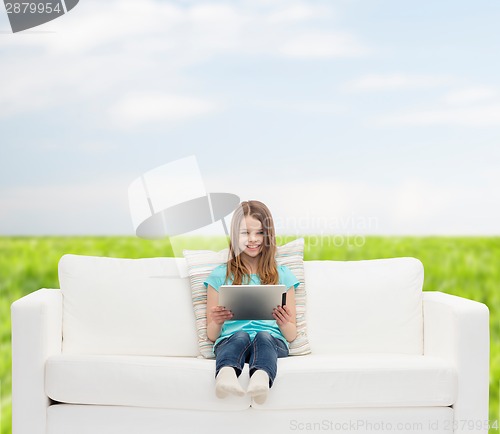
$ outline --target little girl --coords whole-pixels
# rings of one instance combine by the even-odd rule
[[[207,337],[214,342],[214,352],[216,356],[216,397],[223,398],[230,394],[241,396],[245,394],[237,378],[241,373],[245,362],[249,363],[250,380],[247,392],[258,405],[264,403],[269,389],[273,384],[277,371],[277,358],[288,356],[288,343],[296,338],[296,326],[295,289],[300,283],[286,266],[278,266],[275,259],[276,247],[274,223],[269,209],[259,201],[242,202],[234,212],[231,225],[231,232],[228,263],[216,267],[204,283],[207,288]],[[233,313],[218,305],[218,291],[222,284],[283,284],[287,287],[286,305],[276,307],[273,311],[274,320],[232,320]]]

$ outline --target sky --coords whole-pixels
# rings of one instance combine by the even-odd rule
[[[206,192],[236,193],[241,200],[260,199],[271,208],[279,234],[500,235],[500,3],[491,0],[405,2],[393,0],[255,0],[249,1],[81,0],[75,8],[58,19],[24,32],[12,33],[3,4],[0,11],[0,235],[135,235],[128,203],[128,186],[143,174],[167,163],[194,155]],[[181,182],[165,186],[165,192],[182,190]]]

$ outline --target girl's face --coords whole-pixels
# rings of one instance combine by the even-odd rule
[[[245,216],[242,220],[240,224],[239,237],[238,244],[240,252],[253,258],[257,257],[262,251],[264,239],[264,234],[261,222],[251,216]]]

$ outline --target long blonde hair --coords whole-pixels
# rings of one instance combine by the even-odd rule
[[[248,284],[250,279],[250,270],[246,267],[241,258],[238,244],[241,222],[245,217],[250,216],[261,222],[264,236],[261,253],[258,260],[257,273],[262,284],[278,284],[279,278],[275,256],[276,254],[276,244],[274,222],[271,214],[266,205],[259,201],[251,200],[242,202],[234,212],[232,216],[229,254],[229,259],[227,263],[226,282],[229,282],[232,277],[232,284]],[[243,282],[244,275],[246,280]]]

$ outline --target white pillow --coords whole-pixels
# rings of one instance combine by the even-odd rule
[[[228,261],[228,248],[218,252],[203,250],[184,250],[184,256],[187,262],[191,286],[193,308],[196,320],[199,350],[202,357],[213,358],[213,342],[208,339],[206,329],[206,313],[207,291],[203,283],[215,267]],[[289,355],[301,355],[311,353],[307,337],[306,324],[306,291],[304,279],[304,264],[303,260],[304,240],[300,238],[277,248],[276,260],[279,265],[286,265],[300,282],[295,291],[296,306],[297,336],[295,340],[290,343]]]
[[[422,291],[424,272],[422,263],[416,258],[403,257],[383,259],[352,261],[307,261],[305,267],[308,289],[308,326],[311,348],[314,354],[359,353],[386,353],[423,354],[423,332]]]
[[[197,356],[198,352],[194,317],[191,305],[191,296],[188,278],[179,276],[184,259],[168,258],[127,259],[71,255],[64,255],[59,262],[59,279],[63,297],[63,353],[180,356]]]

